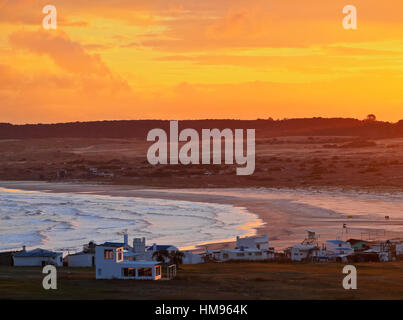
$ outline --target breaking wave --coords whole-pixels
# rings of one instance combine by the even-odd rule
[[[88,194],[36,192],[4,189],[0,188],[0,250],[8,250],[20,248],[23,244],[29,247],[41,247],[56,250],[60,249],[79,250],[83,244],[91,240],[100,243],[106,241],[122,241],[122,234],[127,231],[131,237],[146,237],[149,243],[171,244],[181,247],[188,247],[204,243],[232,239],[238,235],[255,234],[255,229],[261,222],[256,215],[249,212],[245,209],[229,205],[183,201],[109,196]]]

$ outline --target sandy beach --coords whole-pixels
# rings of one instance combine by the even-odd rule
[[[269,234],[270,246],[280,249],[300,242],[304,239],[307,229],[314,229],[323,241],[340,236],[345,239],[352,238],[359,238],[377,240],[403,237],[403,220],[399,214],[403,206],[401,194],[397,193],[382,193],[350,191],[344,191],[337,189],[325,189],[321,190],[305,189],[268,189],[264,188],[200,189],[155,189],[126,186],[95,184],[71,183],[51,183],[31,181],[1,181],[0,187],[11,189],[57,193],[69,193],[103,195],[119,197],[130,197],[187,201],[191,202],[223,204],[245,209],[259,216],[263,223],[257,226],[244,226],[250,228],[255,228],[257,234]],[[216,248],[233,247],[233,242],[229,239],[223,239],[223,242],[204,243],[202,247]],[[387,221],[383,215],[387,214],[391,217]],[[347,224],[347,229],[342,228],[343,224]],[[369,200],[369,207],[365,207]]]

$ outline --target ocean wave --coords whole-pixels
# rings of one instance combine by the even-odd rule
[[[15,192],[0,189],[0,218],[2,222],[0,226],[0,250],[18,249],[23,245],[30,247],[44,246],[49,249],[69,248],[79,250],[85,242],[93,240],[99,243],[106,241],[122,241],[122,232],[128,232],[131,237],[146,237],[149,243],[164,243],[183,247],[194,246],[199,244],[233,238],[238,235],[255,234],[255,229],[246,227],[259,220],[257,216],[250,213],[244,208],[237,208],[230,205],[183,201],[100,195],[77,193]]]

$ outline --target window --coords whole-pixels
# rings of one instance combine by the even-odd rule
[[[224,259],[228,259],[228,254],[226,253],[224,253],[223,256]]]
[[[152,269],[150,268],[139,268],[138,271],[138,276],[141,277],[152,277]]]
[[[122,271],[122,275],[125,277],[135,277],[136,275],[136,269],[134,268],[123,268]]]
[[[258,256],[262,256],[262,252],[256,252],[255,255]]]
[[[237,253],[237,256],[244,256],[244,253]]]
[[[107,260],[113,260],[113,250],[109,249],[105,249],[104,252],[104,259]]]
[[[260,249],[260,244],[258,244],[256,245],[257,249]]]
[[[248,255],[251,256],[252,254],[253,253],[249,252]]]
[[[116,259],[119,261],[123,259],[123,254],[121,249],[118,249],[117,254],[118,258]]]
[[[161,274],[161,267],[160,266],[156,266],[155,269],[155,274],[156,276],[160,276]]]

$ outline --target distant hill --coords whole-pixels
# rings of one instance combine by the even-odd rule
[[[299,119],[271,120],[220,120],[216,119],[208,120],[187,120],[179,121],[179,129],[193,128],[199,131],[203,128],[233,129],[238,128],[255,128],[257,137],[261,138],[268,137],[308,135],[313,136],[356,136],[366,138],[386,138],[403,137],[403,119],[396,123],[377,121],[366,121],[348,118],[303,118]],[[59,138],[134,138],[145,139],[148,131],[154,128],[169,130],[169,120],[118,120],[113,121],[75,122],[67,123],[14,125],[7,123],[0,123],[0,139]]]

